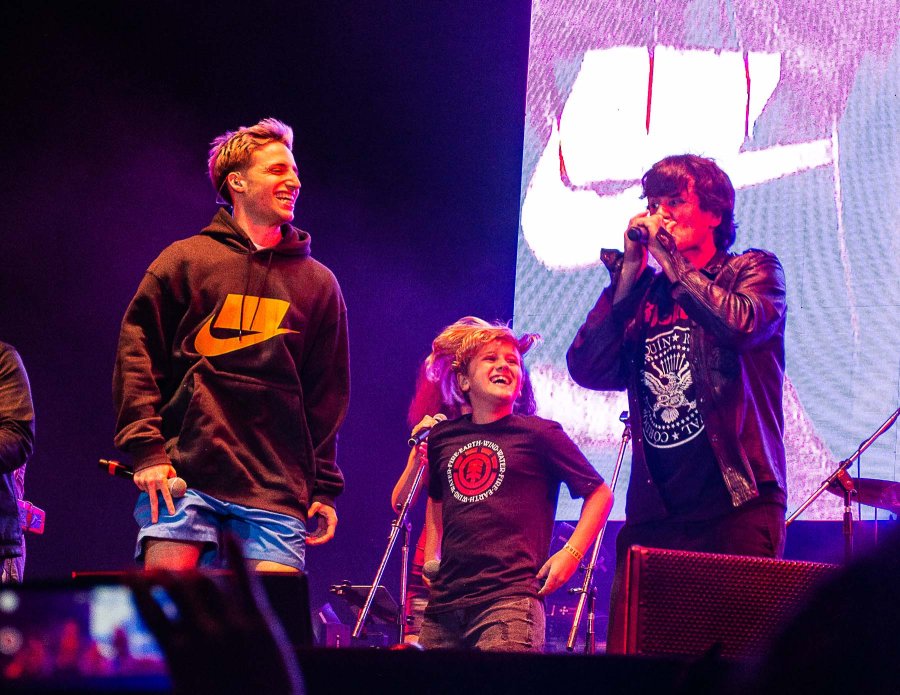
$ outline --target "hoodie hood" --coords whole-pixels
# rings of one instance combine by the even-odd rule
[[[237,251],[248,253],[257,253],[256,247],[248,235],[224,208],[220,208],[208,226],[202,230],[201,234],[211,237]],[[309,233],[287,224],[281,226],[282,239],[276,246],[258,251],[271,251],[278,255],[308,257],[310,253],[311,238]]]
[[[169,460],[192,488],[226,502],[306,519],[308,506],[314,500],[331,505],[344,484],[335,461],[338,429],[345,416],[349,394],[349,367],[346,310],[339,286],[331,271],[309,255],[310,235],[285,224],[279,244],[259,251],[229,213],[219,210],[206,229],[170,244],[149,266],[123,319],[114,381],[118,444],[134,455],[136,471]],[[3,508],[0,503],[0,552],[4,537],[2,529]]]

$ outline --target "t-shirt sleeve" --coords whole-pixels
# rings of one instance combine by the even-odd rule
[[[604,480],[558,423],[553,421],[546,421],[542,431],[543,447],[552,470],[566,486],[572,498],[583,498],[588,496],[597,488],[604,483]]]

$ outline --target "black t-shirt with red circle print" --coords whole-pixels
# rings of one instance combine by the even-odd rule
[[[473,424],[470,415],[437,424],[430,434],[428,448],[430,498],[442,502],[443,533],[440,571],[435,579],[426,613],[438,613],[479,604],[509,596],[536,596],[542,581],[535,578],[548,555],[560,485],[565,483],[572,497],[587,497],[604,481],[558,423],[535,416],[511,415],[485,425]]]

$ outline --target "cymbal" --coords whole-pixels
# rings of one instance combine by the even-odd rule
[[[900,515],[900,483],[875,479],[861,478],[853,478],[852,480],[857,493],[853,500],[864,505],[880,508]],[[828,491],[838,495],[843,495],[841,487],[833,482]]]

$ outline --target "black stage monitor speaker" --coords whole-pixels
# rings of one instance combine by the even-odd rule
[[[704,654],[716,645],[722,658],[745,659],[761,655],[781,624],[793,615],[814,586],[837,570],[835,565],[740,556],[657,549],[634,546],[629,550],[626,568],[626,653],[659,656],[691,656]]]

